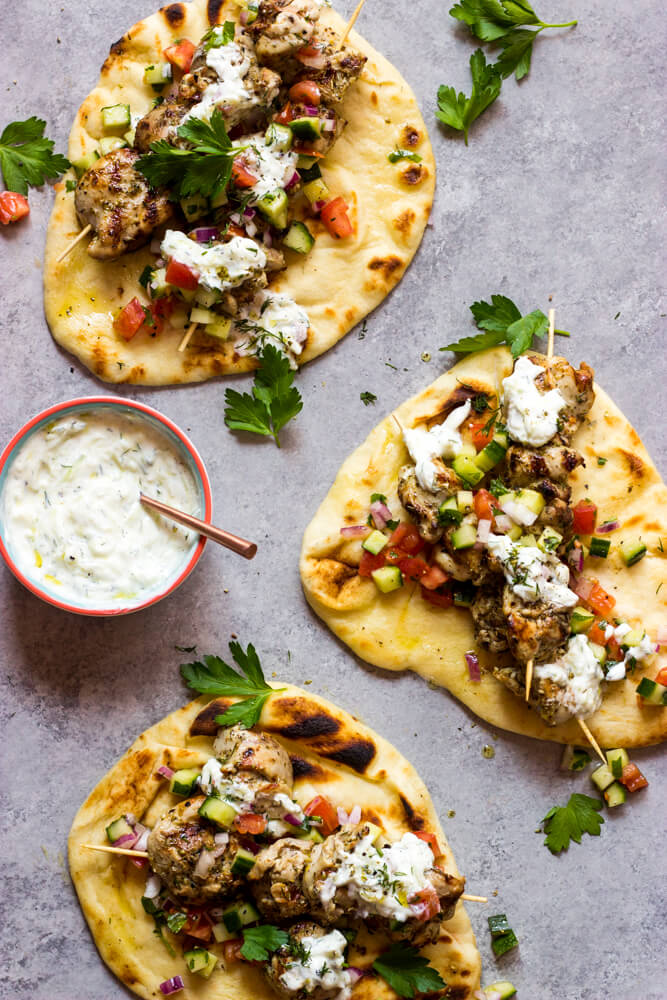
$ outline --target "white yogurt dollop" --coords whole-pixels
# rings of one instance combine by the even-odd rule
[[[561,410],[566,406],[566,401],[557,388],[542,393],[535,384],[535,379],[546,370],[542,366],[536,365],[526,357],[520,357],[516,362],[512,374],[503,380],[503,403],[505,407],[507,431],[512,439],[521,443],[538,447],[547,443],[558,431],[558,417]]]
[[[416,477],[422,488],[431,492],[437,492],[436,477],[438,471],[433,459],[442,458],[453,458],[461,448],[462,440],[458,429],[471,411],[471,403],[468,399],[463,405],[453,409],[444,421],[428,430],[421,426],[403,431],[406,446],[415,464]]]
[[[288,963],[280,979],[285,988],[302,996],[312,993],[316,990],[339,990],[335,1000],[348,1000],[350,994],[351,975],[345,967],[344,951],[347,946],[347,940],[339,930],[333,930],[322,936],[304,936],[299,942],[302,947],[302,958]]]
[[[189,238],[186,233],[176,230],[167,230],[161,244],[161,253],[166,258],[171,258],[187,266],[199,274],[199,283],[210,290],[222,291],[240,285],[247,279],[263,271],[266,264],[266,255],[263,249],[251,239],[235,236],[225,243],[200,244]]]
[[[562,692],[559,700],[577,717],[585,718],[597,711],[602,701],[600,685],[603,678],[603,671],[586,637],[580,634],[570,637],[566,650],[558,660],[549,664],[535,664],[534,675],[537,680],[549,679],[559,687]]]
[[[2,497],[2,513],[9,550],[17,565],[25,575],[61,599],[78,605],[103,609],[140,604],[178,572],[197,544],[198,536],[142,506],[139,500],[140,491],[186,512],[201,516],[198,490],[191,471],[170,439],[139,417],[100,407],[58,419],[33,433],[22,446],[11,465]]]

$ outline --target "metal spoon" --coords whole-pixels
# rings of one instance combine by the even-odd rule
[[[140,501],[146,506],[154,509],[166,517],[194,530],[208,538],[248,559],[252,559],[257,551],[257,545],[239,537],[225,530],[212,525],[194,516],[174,508],[144,494],[140,492]]]

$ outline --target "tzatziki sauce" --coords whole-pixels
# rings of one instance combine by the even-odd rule
[[[198,542],[200,536],[144,507],[140,502],[140,492],[196,516],[201,516],[199,491],[190,468],[171,439],[140,416],[106,407],[93,407],[60,417],[34,431],[24,442],[10,466],[1,498],[5,540],[19,571],[53,595],[79,606],[105,610],[143,604],[183,568]]]

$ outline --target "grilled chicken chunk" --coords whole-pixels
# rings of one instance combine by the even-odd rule
[[[162,816],[155,825],[148,837],[147,850],[152,869],[173,896],[188,902],[199,904],[235,893],[243,885],[243,878],[232,873],[233,860],[240,843],[233,833],[228,834],[227,843],[217,844],[215,837],[221,832],[197,813],[205,799],[202,795],[182,801]]]
[[[243,780],[248,777],[260,779],[288,789],[291,794],[293,783],[293,774],[292,765],[287,751],[270,735],[237,725],[230,727],[221,727],[214,742],[214,752],[221,764],[221,773]]]
[[[302,921],[289,928],[290,942],[278,950],[264,967],[264,974],[275,993],[284,1000],[339,1000],[350,996],[349,989],[341,987],[340,971],[343,965],[342,954],[347,941],[340,935],[340,956],[335,969],[331,969],[323,959],[311,958],[311,949],[301,944],[304,942],[311,943],[313,938],[321,938],[331,933],[312,921]],[[304,985],[303,973],[297,974],[291,979],[289,970],[291,966],[308,970],[308,977]]]
[[[544,721],[550,726],[554,726],[567,722],[574,713],[562,700],[563,689],[549,678],[538,679],[534,677],[529,698],[529,704],[536,709]],[[497,668],[493,670],[493,675],[519,698],[524,699],[526,685],[525,669],[517,667]]]
[[[594,387],[594,370],[584,362],[576,369],[563,357],[552,357],[549,366],[550,381],[546,371],[538,375],[534,382],[543,392],[555,385],[568,405],[560,412],[560,426],[558,436],[563,443],[570,442],[581,422],[590,410],[595,398]],[[547,361],[545,357],[539,355],[530,359],[544,367]]]
[[[523,602],[514,592],[510,585],[505,585],[503,592],[503,614],[506,620],[509,649],[515,659],[524,666],[531,658],[536,663],[550,662],[555,659],[558,652],[565,644],[570,632],[571,608],[556,608],[552,605],[540,600],[530,603]]]
[[[173,208],[166,193],[152,189],[145,178],[134,167],[140,154],[135,150],[120,148],[99,159],[79,180],[75,194],[75,208],[82,226],[92,225],[95,235],[88,246],[88,253],[96,259],[109,260],[136,249],[148,242],[153,231],[173,215]]]
[[[308,902],[303,893],[302,885],[304,872],[314,845],[313,841],[286,837],[261,850],[255,860],[255,864],[248,875],[249,884],[258,907],[265,918],[271,922],[283,922],[305,915],[308,911]]]
[[[476,593],[475,598],[470,608],[474,624],[476,641],[486,648],[495,653],[503,652],[508,649],[507,622],[503,609],[503,589],[500,578],[480,588]]]
[[[579,466],[584,465],[584,459],[576,450],[555,444],[551,444],[538,449],[532,449],[519,444],[511,444],[505,456],[505,477],[512,488],[527,487],[544,478],[554,483],[564,483],[572,472]]]
[[[415,518],[420,536],[427,542],[437,542],[443,535],[445,527],[438,520],[438,508],[443,502],[461,488],[461,482],[456,473],[439,459],[435,459],[434,463],[438,470],[436,477],[437,492],[433,493],[422,488],[417,479],[414,465],[408,464],[400,469],[398,479],[398,496],[405,509]]]
[[[192,102],[184,100],[177,95],[173,95],[152,109],[137,123],[135,133],[134,148],[141,153],[149,153],[151,143],[164,139],[174,145],[177,138],[176,131],[182,120],[192,106]]]
[[[350,84],[360,76],[368,58],[347,45],[340,49],[338,36],[330,29],[318,32],[317,40],[325,65],[320,68],[302,67],[298,73],[296,79],[307,79],[316,82],[320,89],[322,100],[325,104],[336,104],[342,100]]]
[[[316,0],[262,0],[259,7],[258,16],[248,30],[255,40],[258,62],[282,72],[289,66],[296,51],[308,45],[312,38],[320,15],[320,7]]]

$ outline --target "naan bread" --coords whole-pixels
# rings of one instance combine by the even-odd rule
[[[397,497],[397,475],[410,458],[394,419],[389,415],[341,467],[329,492],[304,535],[300,567],[306,597],[317,614],[361,659],[389,670],[411,669],[451,692],[478,715],[494,725],[521,734],[562,743],[580,744],[583,736],[575,720],[552,728],[493,676],[483,671],[481,683],[471,683],[463,654],[475,647],[472,617],[465,608],[437,608],[422,600],[418,584],[410,583],[388,595],[381,594],[371,579],[359,577],[356,570],[361,554],[360,541],[341,538],[340,527],[365,521],[371,492],[384,493],[395,517],[408,518]],[[653,637],[666,620],[667,588],[659,586],[667,577],[667,490],[635,430],[599,385],[595,385],[596,401],[572,442],[587,462],[568,479],[573,487],[573,503],[587,495],[598,505],[602,520],[618,518],[622,527],[611,535],[612,549],[608,559],[587,564],[586,573],[599,579],[603,587],[617,598],[615,612],[631,622],[642,624]],[[634,690],[642,676],[655,677],[658,657],[643,663],[623,681],[608,684],[600,711],[585,721],[603,747],[633,747],[661,742],[667,734],[667,710],[639,703]],[[512,357],[506,348],[497,348],[462,360],[425,390],[395,410],[403,428],[435,419],[462,382],[479,391],[499,391],[501,380],[512,371]],[[626,569],[618,551],[618,541],[642,536],[649,552],[638,564]],[[502,661],[480,648],[477,653],[483,667]],[[608,459],[602,467],[597,464],[597,455]]]
[[[426,129],[413,93],[396,69],[353,30],[349,42],[369,58],[360,79],[349,87],[340,109],[348,124],[323,165],[323,176],[334,196],[343,195],[350,206],[355,234],[346,240],[334,240],[317,219],[309,224],[316,237],[314,249],[304,259],[290,252],[288,269],[278,275],[270,288],[288,294],[308,312],[311,325],[301,364],[327,351],[387,296],[402,276],[419,246],[432,206],[436,165]],[[143,329],[128,343],[111,328],[114,315],[135,295],[145,299],[137,278],[154,257],[146,247],[106,263],[87,256],[84,239],[60,265],[55,260],[80,230],[74,208],[74,196],[60,181],[48,230],[44,269],[45,311],[54,339],[104,381],[151,385],[196,382],[218,375],[248,371],[256,366],[254,359],[237,355],[232,346],[198,332],[184,353],[177,352],[184,328],[165,329],[156,339]],[[133,26],[109,51],[98,84],[79,109],[69,137],[69,159],[77,160],[96,147],[103,133],[100,112],[105,106],[128,102],[133,112],[146,114],[156,94],[142,81],[145,66],[160,58],[163,49],[184,36],[197,43],[210,25],[238,19],[239,8],[231,2],[195,0],[190,3],[173,3]],[[419,153],[423,161],[389,163],[387,156],[397,145]],[[322,8],[321,21],[342,35],[345,23],[333,10]]]
[[[275,996],[257,967],[241,961],[224,970],[222,959],[207,982],[187,972],[180,957],[173,959],[153,932],[154,923],[140,905],[147,875],[126,859],[84,849],[83,843],[105,843],[105,825],[129,811],[149,827],[179,799],[168,792],[168,783],[155,772],[162,764],[175,769],[202,765],[212,754],[212,742],[218,728],[214,720],[234,699],[199,699],[170,715],[143,733],[96,787],[76,815],[69,838],[69,868],[86,919],[102,958],[123,983],[141,997],[155,999],[159,983],[179,973],[186,983],[187,994],[207,1000],[274,1000]],[[335,805],[350,810],[357,802],[363,809],[363,819],[379,823],[394,840],[407,831],[424,829],[436,833],[447,871],[456,874],[456,865],[427,791],[411,764],[389,743],[347,713],[323,699],[289,685],[265,704],[259,726],[286,747],[292,760],[295,775],[294,796],[303,806],[317,794],[325,794]],[[437,996],[466,1000],[479,987],[481,962],[467,913],[459,900],[454,916],[443,924],[439,941],[422,950],[450,988]],[[396,994],[382,981],[369,976],[355,986],[352,1000],[388,1000]],[[362,934],[355,941],[366,949],[362,955],[353,945],[350,962],[367,967],[383,948],[381,937]],[[212,944],[211,950],[220,955],[220,949]]]

